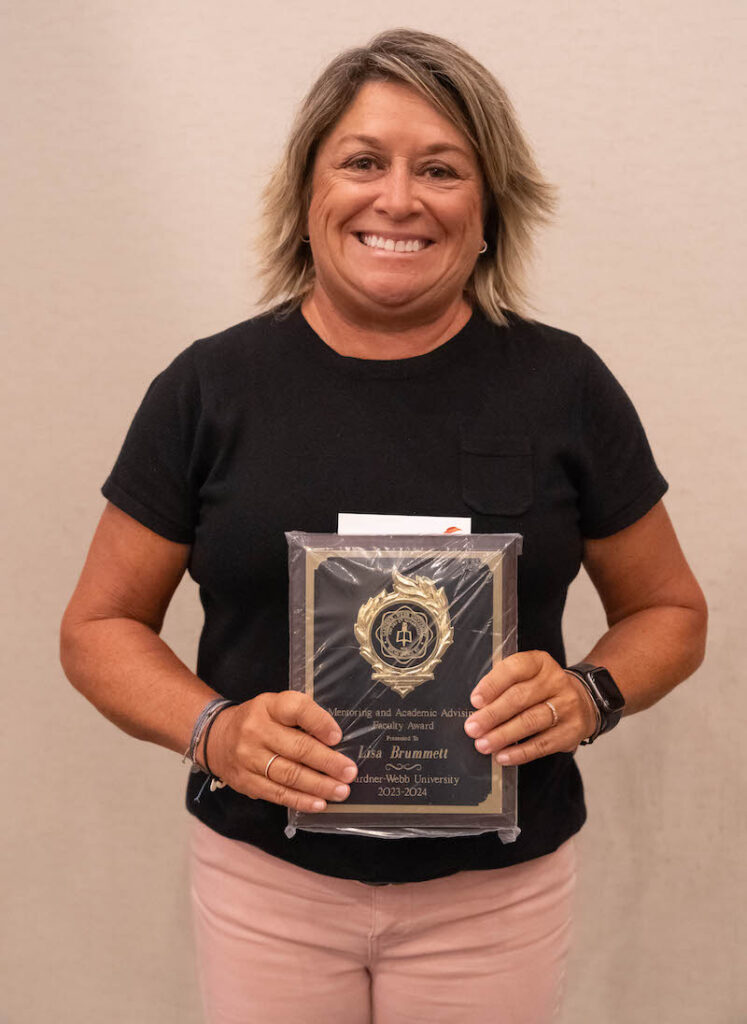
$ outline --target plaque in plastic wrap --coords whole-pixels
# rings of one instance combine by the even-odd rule
[[[516,768],[500,766],[491,756],[479,753],[463,727],[473,709],[468,698],[478,681],[495,663],[516,650],[516,566],[522,543],[520,535],[348,536],[288,532],[290,585],[290,688],[305,692],[334,717],[344,734],[337,748],[359,766],[347,800],[318,813],[289,811],[289,836],[298,828],[311,831],[352,833],[387,838],[466,835],[495,830],[504,842],[516,839]]]

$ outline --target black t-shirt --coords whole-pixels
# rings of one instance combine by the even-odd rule
[[[150,385],[102,492],[108,500],[162,537],[192,546],[188,572],[199,585],[205,620],[199,644],[197,674],[218,692],[237,701],[288,688],[288,584],[285,530],[336,533],[338,512],[471,516],[473,533],[521,533],[524,539],[518,578],[518,649],[544,649],[564,665],[561,620],[568,586],[579,570],[583,539],[607,536],[633,524],[663,496],[667,486],[654,462],[642,426],[625,392],[594,352],[572,334],[509,314],[509,327],[495,326],[477,311],[456,336],[427,354],[398,360],[364,360],[342,356],[324,343],[297,309],[284,317],[267,313],[188,346]],[[193,800],[205,776],[189,776],[187,809],[218,832],[320,873],[374,882],[416,881],[464,870],[506,866],[551,852],[580,828],[585,818],[581,779],[571,754],[555,754],[518,768],[520,838],[505,846],[494,833],[460,838],[385,839],[299,832],[286,838],[287,809],[223,788]]]

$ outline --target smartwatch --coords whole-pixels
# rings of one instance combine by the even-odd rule
[[[602,734],[608,732],[619,723],[626,701],[606,668],[583,662],[567,667],[566,671],[574,675],[583,685],[591,697],[598,712],[597,725],[591,736],[581,741],[582,745],[590,744]]]

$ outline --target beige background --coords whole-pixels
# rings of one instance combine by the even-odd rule
[[[278,153],[295,104],[320,68],[338,49],[366,41],[374,31],[403,24],[448,35],[482,60],[506,85],[547,176],[562,187],[559,219],[543,235],[533,281],[537,318],[579,333],[602,354],[634,398],[671,488],[667,503],[712,610],[709,658],[697,675],[669,699],[581,754],[591,818],[580,839],[582,859],[575,946],[564,1022],[734,1024],[747,1021],[745,978],[745,782],[743,734],[744,420],[740,399],[744,377],[744,83],[739,66],[745,42],[744,7],[737,1],[506,0],[466,4],[445,0],[377,0],[376,4],[171,0],[28,0],[4,5],[1,67],[3,242],[3,619],[2,802],[0,1020],[5,1024],[195,1024],[200,1021],[188,919],[183,792],[186,771],[175,754],[131,740],[104,720],[67,684],[56,660],[57,626],[102,506],[99,490],[148,381],[189,342],[251,315],[257,291],[250,250],[261,186]],[[587,580],[574,586],[567,619],[569,654],[581,657],[604,622]],[[193,588],[184,584],[169,615],[165,636],[185,659],[192,660],[200,618]]]

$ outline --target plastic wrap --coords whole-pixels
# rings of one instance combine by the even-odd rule
[[[500,766],[490,755],[480,754],[464,731],[464,720],[474,711],[468,699],[476,683],[498,661],[516,651],[517,621],[516,582],[520,534],[360,536],[287,532],[289,550],[290,688],[307,693],[336,719],[344,735],[337,748],[359,766],[348,799],[317,813],[289,811],[286,834],[291,837],[297,828],[315,832],[348,833],[385,838],[456,836],[496,831],[504,843],[517,838],[517,769]]]

